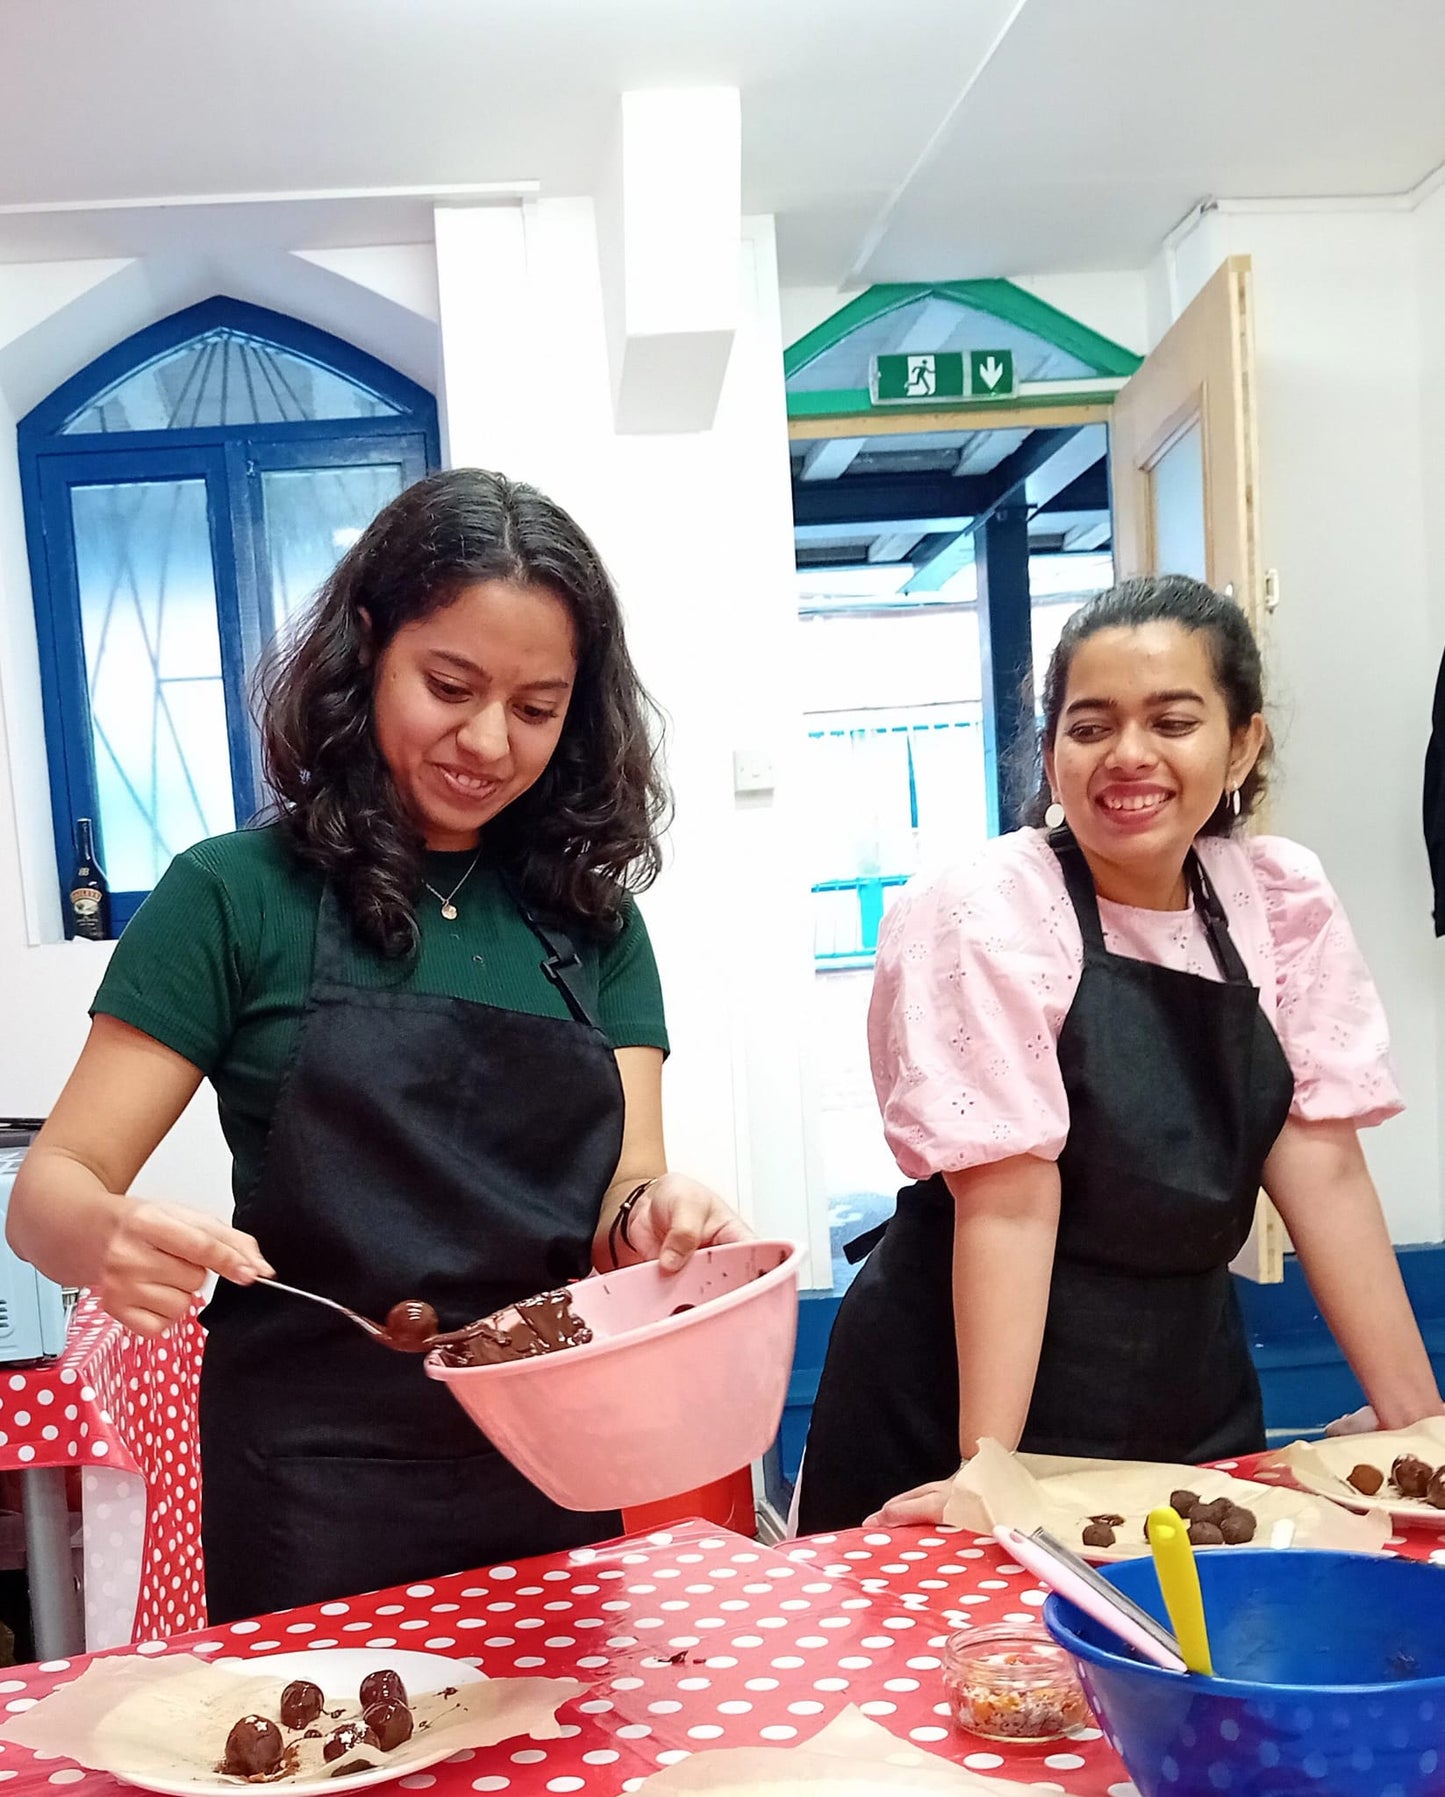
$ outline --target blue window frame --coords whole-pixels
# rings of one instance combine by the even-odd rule
[[[164,319],[108,351],[63,384],[20,422],[18,440],[41,665],[53,821],[62,880],[72,864],[75,820],[92,817],[112,889],[114,927],[126,923],[175,852],[253,816],[261,795],[258,746],[247,706],[252,678],[271,635],[304,605],[344,549],[388,499],[441,462],[434,396],[386,365],[325,332],[265,309],[218,296]]]

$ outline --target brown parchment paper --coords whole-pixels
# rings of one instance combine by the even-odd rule
[[[1412,1453],[1435,1468],[1445,1463],[1445,1418],[1428,1418],[1406,1429],[1327,1438],[1313,1442],[1298,1441],[1269,1456],[1262,1464],[1288,1470],[1307,1490],[1383,1520],[1392,1516],[1423,1527],[1445,1530],[1445,1512],[1421,1501],[1403,1498],[1388,1483],[1373,1497],[1365,1496],[1345,1481],[1348,1473],[1361,1464],[1376,1467],[1388,1482],[1395,1458]]]
[[[289,1680],[267,1675],[259,1661],[254,1675],[183,1654],[159,1657],[121,1656],[95,1661],[82,1674],[0,1728],[0,1737],[38,1752],[64,1755],[85,1767],[122,1777],[171,1783],[213,1781],[217,1791],[246,1787],[248,1781],[219,1773],[227,1736],[238,1717],[253,1712],[277,1720],[280,1696]],[[514,1736],[558,1739],[557,1709],[588,1688],[574,1680],[521,1678],[486,1680],[458,1686],[453,1695],[416,1692],[411,1705],[417,1726],[411,1740],[387,1754],[365,1747],[348,1752],[339,1763],[381,1765],[397,1774],[457,1751],[491,1745]],[[310,1780],[335,1790],[335,1765],[322,1762],[320,1740],[299,1742],[297,1771],[257,1788],[293,1788]],[[341,1709],[346,1719],[360,1714],[355,1689],[328,1686],[325,1652],[317,1652],[311,1677],[326,1693],[326,1711]],[[339,1725],[324,1714],[318,1726],[327,1731]],[[288,1743],[297,1739],[294,1731],[281,1731]]]
[[[945,1523],[987,1534],[1003,1524],[1027,1533],[1041,1527],[1086,1559],[1103,1562],[1138,1557],[1148,1551],[1144,1528],[1149,1511],[1166,1503],[1175,1489],[1190,1489],[1208,1502],[1223,1496],[1255,1513],[1258,1525],[1253,1544],[1380,1553],[1391,1531],[1384,1516],[1352,1514],[1320,1495],[1239,1480],[1223,1472],[1200,1467],[1009,1453],[997,1441],[983,1440],[976,1455],[955,1476],[944,1513]],[[1113,1549],[1084,1548],[1081,1531],[1092,1516],[1101,1514],[1122,1515]],[[1444,1440],[1438,1452],[1445,1459]]]
[[[797,1746],[722,1748],[697,1752],[643,1781],[637,1797],[671,1797],[685,1793],[708,1793],[710,1797],[763,1797],[772,1793],[803,1791],[810,1797],[859,1797],[865,1792],[877,1797],[1019,1797],[1020,1784],[991,1778],[950,1763],[894,1736],[851,1705],[810,1740]],[[1061,1793],[1065,1787],[1051,1783],[1048,1789]]]

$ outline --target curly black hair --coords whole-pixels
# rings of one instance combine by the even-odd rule
[[[671,804],[659,764],[661,723],[627,651],[617,594],[592,543],[565,511],[534,488],[481,469],[451,469],[418,481],[380,512],[326,581],[298,632],[274,648],[259,683],[264,768],[278,816],[298,856],[332,882],[361,941],[390,959],[408,956],[419,942],[414,907],[422,889],[424,840],[403,806],[374,734],[372,704],[374,660],[402,626],[440,611],[471,583],[495,579],[544,588],[566,603],[576,637],[577,673],[563,730],[548,766],[536,783],[484,827],[483,847],[539,913],[604,935],[618,927],[624,891],[645,889],[660,870],[659,836]]]
[[[1107,628],[1133,629],[1154,622],[1171,622],[1206,635],[1215,682],[1225,700],[1231,731],[1240,730],[1264,709],[1262,662],[1257,642],[1246,616],[1236,603],[1201,582],[1180,574],[1128,578],[1082,606],[1066,623],[1048,665],[1041,696],[1042,725],[1029,764],[1028,783],[1036,787],[1022,811],[1023,823],[1041,827],[1052,796],[1043,769],[1043,755],[1056,738],[1074,652],[1085,639]],[[1239,789],[1238,816],[1225,794],[1199,833],[1225,835],[1256,809],[1266,790],[1273,743],[1267,729],[1263,748]]]

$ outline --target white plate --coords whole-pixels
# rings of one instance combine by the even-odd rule
[[[238,1677],[290,1680],[302,1677],[320,1685],[333,1704],[343,1701],[353,1710],[361,1680],[372,1672],[390,1668],[398,1673],[410,1696],[483,1681],[486,1676],[468,1663],[441,1655],[406,1650],[342,1649],[223,1658],[213,1663]],[[241,1791],[292,1793],[344,1793],[382,1785],[448,1759],[456,1748],[445,1746],[435,1753],[416,1753],[392,1765],[383,1764],[340,1778],[324,1775],[279,1780],[253,1785],[245,1780],[216,1773],[203,1778],[165,1782],[150,1778],[125,1778],[125,1782],[166,1797],[209,1797]]]

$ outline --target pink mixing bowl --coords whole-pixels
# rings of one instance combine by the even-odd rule
[[[500,1365],[456,1368],[428,1355],[426,1373],[447,1385],[477,1425],[509,1460],[555,1502],[576,1511],[605,1510],[654,1502],[724,1477],[763,1454],[776,1433],[785,1400],[796,1334],[799,1249],[786,1241],[752,1241],[700,1249],[678,1275],[663,1275],[652,1262],[585,1279],[569,1288],[574,1308],[595,1337],[586,1345]]]

